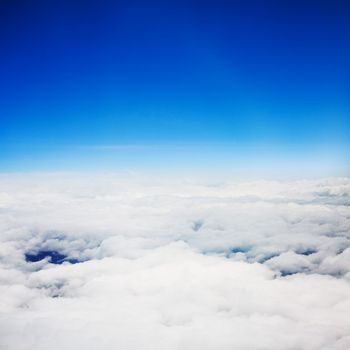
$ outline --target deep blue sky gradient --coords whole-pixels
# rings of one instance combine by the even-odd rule
[[[335,174],[347,172],[347,153],[350,149],[350,3],[346,1],[150,1],[13,1],[2,1],[0,11],[1,59],[0,162],[0,171],[106,169],[129,167],[188,166],[216,167],[240,164],[250,170],[250,162],[263,163],[268,167],[270,161],[293,159],[293,167],[307,161],[306,154],[315,162],[328,162]]]

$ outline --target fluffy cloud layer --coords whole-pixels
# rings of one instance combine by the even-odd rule
[[[285,182],[258,181],[246,183],[167,180],[125,175],[62,175],[2,175],[0,181],[0,347],[7,350],[112,349],[188,350],[239,349],[350,349],[350,178]],[[56,264],[52,254],[57,254],[60,261]]]

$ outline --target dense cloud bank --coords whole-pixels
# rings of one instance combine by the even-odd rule
[[[67,175],[0,175],[0,349],[8,350],[47,349],[155,350],[310,349],[350,349],[350,178],[285,182],[257,181],[248,183],[153,179],[131,175]]]

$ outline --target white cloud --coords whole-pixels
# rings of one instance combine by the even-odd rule
[[[350,259],[350,178],[287,182],[258,181],[246,183],[169,180],[134,175],[25,174],[0,176],[0,348],[8,350],[77,349],[153,349],[346,349],[350,348]],[[24,254],[47,254],[53,251],[65,256],[67,261],[62,264],[51,264],[49,257],[36,262],[27,262]]]

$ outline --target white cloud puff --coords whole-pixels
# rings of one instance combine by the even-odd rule
[[[326,180],[227,182],[214,183],[209,181],[159,179],[131,174],[88,175],[84,174],[0,175],[0,350],[114,349],[187,350],[278,349],[350,349],[350,178],[339,178]]]

